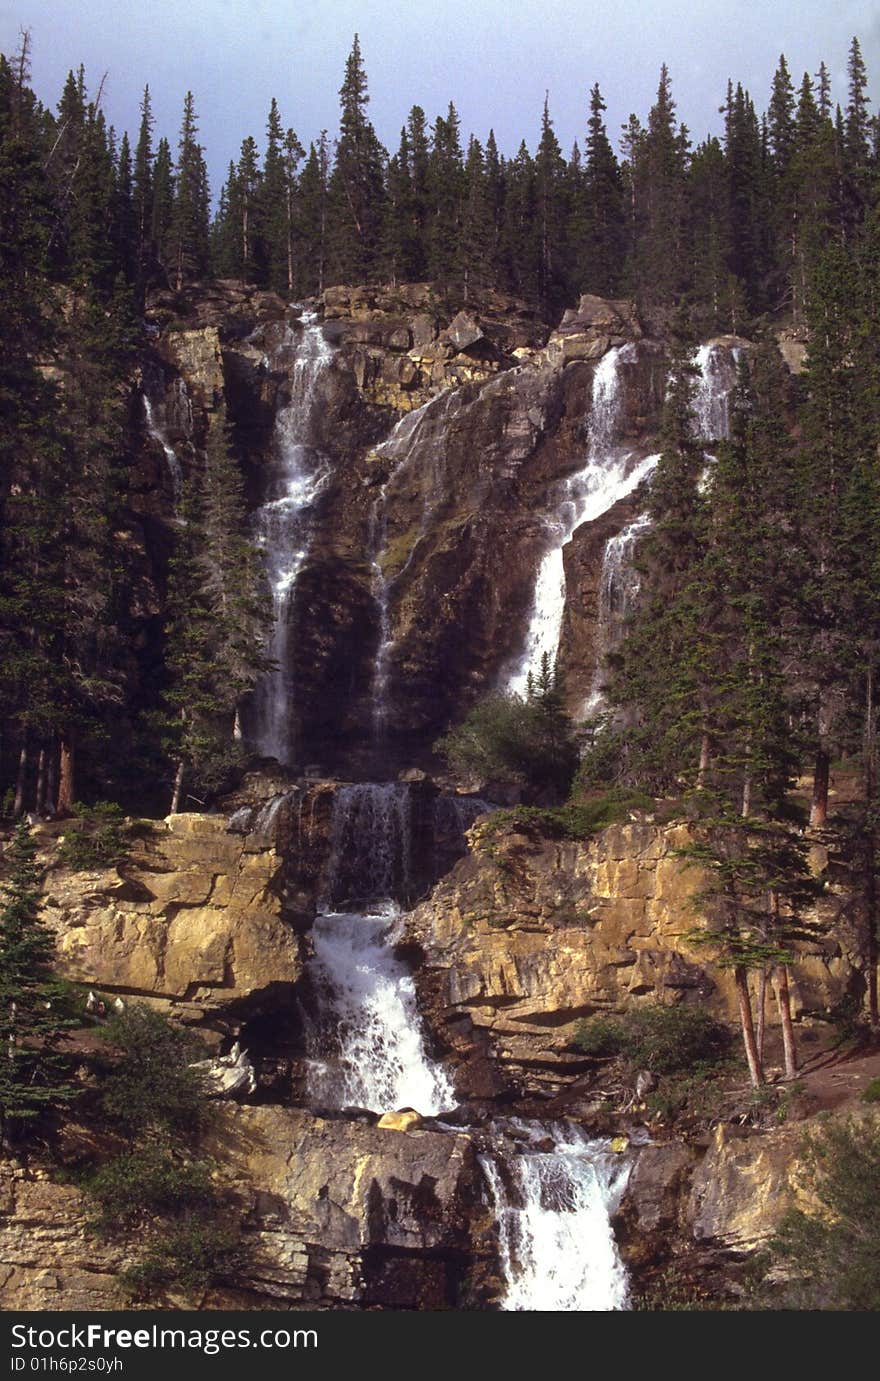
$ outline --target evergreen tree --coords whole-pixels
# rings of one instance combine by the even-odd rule
[[[203,275],[207,269],[209,254],[209,193],[206,168],[202,149],[197,140],[198,127],[193,95],[187,91],[180,134],[169,231],[171,254],[170,266],[176,290],[180,291],[185,283]],[[159,170],[157,166],[156,175],[156,202],[159,198]],[[165,187],[160,190],[165,196]]]
[[[167,698],[175,713],[174,744],[178,764],[171,811],[180,808],[185,770],[191,766],[203,787],[210,790],[222,782],[236,755],[232,734],[239,703],[269,665],[263,652],[269,613],[262,562],[248,533],[241,474],[233,455],[224,419],[221,415],[212,422],[203,467],[189,478],[181,507],[182,524],[170,570],[168,647],[166,660],[173,682]]]
[[[154,157],[152,143],[154,123],[149,87],[146,85],[141,105],[141,117],[138,139],[135,150],[132,177],[132,195],[135,243],[136,280],[141,294],[153,270],[155,254],[153,240]]]
[[[458,282],[459,239],[461,227],[464,193],[464,172],[460,139],[460,121],[454,105],[450,103],[446,117],[437,117],[434,123],[427,174],[430,208],[427,227],[429,276],[447,290],[456,287]]]
[[[42,1113],[69,1100],[75,1091],[65,1083],[67,1064],[57,1048],[64,1031],[75,1023],[65,1017],[60,983],[53,977],[54,936],[41,918],[40,875],[36,860],[36,847],[25,822],[20,823],[8,847],[9,873],[0,902],[0,1103],[0,1137],[6,1147],[16,1131]]]
[[[580,254],[580,276],[582,289],[603,296],[612,296],[619,288],[626,249],[626,231],[621,174],[607,135],[603,117],[606,107],[597,82],[591,90],[584,178],[586,201],[586,220]]]
[[[340,131],[328,194],[332,207],[333,251],[333,271],[336,281],[360,282],[369,280],[379,266],[382,238],[385,153],[367,116],[368,88],[358,38],[355,34],[340,93]]]
[[[151,240],[158,265],[169,278],[173,264],[172,224],[175,200],[175,179],[171,150],[167,140],[162,137],[157,147],[153,178],[153,195]]]
[[[539,272],[538,283],[539,303],[547,310],[558,308],[568,298],[565,229],[568,217],[566,198],[566,167],[549,113],[549,95],[545,95],[542,117],[541,134],[535,161],[536,194],[539,219]]]

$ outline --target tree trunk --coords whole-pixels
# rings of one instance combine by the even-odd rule
[[[757,1049],[748,985],[747,969],[742,965],[737,965],[734,970],[744,1043],[751,1081],[754,1087],[759,1087],[765,1083],[763,1068]]]
[[[45,745],[42,745],[39,750],[37,770],[35,806],[36,814],[43,816],[46,812],[47,768],[47,754]]]
[[[796,1051],[791,1012],[787,965],[780,965],[776,972],[776,996],[781,1022],[784,1054],[785,1074],[786,1079],[795,1079],[797,1072]]]
[[[768,978],[767,965],[762,965],[759,975],[757,999],[756,1044],[759,1060],[763,1064],[766,1020],[766,994]]]
[[[57,811],[57,815],[62,818],[70,815],[75,796],[74,757],[74,741],[73,732],[62,733],[60,745],[60,766]]]
[[[865,859],[865,955],[868,1013],[871,1030],[875,1035],[880,1027],[878,1011],[878,901],[877,868],[878,846],[876,819],[877,766],[877,743],[874,698],[874,669],[869,660],[866,689],[866,705],[864,739],[864,782],[866,839],[864,851]]]
[[[708,734],[704,733],[701,739],[700,754],[697,781],[697,786],[700,790],[704,787],[706,775],[710,764],[710,739]]]
[[[57,814],[58,777],[58,748],[57,741],[53,738],[50,747],[48,760],[47,808],[49,814],[53,816]]]
[[[830,772],[830,756],[826,750],[821,749],[817,752],[814,772],[813,789],[809,824],[811,828],[824,828],[827,819]]]
[[[180,804],[185,772],[185,762],[182,757],[178,762],[175,776],[172,799],[169,813],[174,814],[178,813]]]
[[[27,728],[23,731],[18,763],[13,811],[15,818],[19,817],[24,812],[27,777],[29,761],[29,745]]]

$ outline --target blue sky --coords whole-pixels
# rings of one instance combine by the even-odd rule
[[[607,123],[613,143],[631,110],[644,117],[654,97],[661,62],[667,62],[680,115],[697,139],[720,129],[718,111],[729,75],[749,86],[759,110],[764,108],[779,54],[784,50],[797,85],[804,70],[814,73],[823,57],[832,73],[835,99],[846,101],[846,57],[853,34],[860,38],[876,107],[880,100],[880,0],[728,0],[618,0],[603,6],[599,0],[432,0],[428,4],[387,0],[139,0],[0,0],[0,50],[14,52],[22,26],[31,30],[33,85],[44,103],[56,104],[67,71],[82,62],[93,93],[105,72],[104,107],[111,123],[136,135],[142,86],[150,84],[158,131],[176,142],[184,93],[193,89],[215,194],[246,133],[262,140],[270,97],[278,98],[283,121],[306,143],[323,129],[336,132],[340,81],[354,31],[358,30],[370,85],[370,112],[380,138],[394,149],[410,105],[421,104],[431,120],[454,100],[465,132],[483,137],[493,125],[502,152],[514,153],[522,137],[535,146],[545,89],[559,140],[567,154],[575,137],[583,142],[588,90],[598,79],[608,106]]]

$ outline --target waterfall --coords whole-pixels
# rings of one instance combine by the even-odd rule
[[[395,946],[402,934],[402,914],[398,899],[408,897],[412,881],[413,818],[411,789],[402,783],[352,785],[342,788],[335,794],[323,913],[318,916],[312,933],[314,956],[307,969],[316,1011],[304,1013],[307,1051],[307,1091],[311,1104],[327,1108],[362,1107],[381,1112],[410,1106],[426,1116],[453,1107],[456,1100],[446,1073],[427,1056],[413,979],[406,965],[395,956]]]
[[[656,456],[635,462],[632,455],[615,444],[623,409],[619,365],[633,358],[634,347],[630,344],[606,352],[593,374],[587,464],[564,483],[557,508],[546,523],[552,541],[539,566],[524,651],[507,680],[507,692],[524,695],[530,677],[537,678],[545,655],[552,666],[558,654],[566,596],[564,550],[581,524],[596,519],[633,491],[654,468]]]
[[[161,385],[155,391],[160,395],[154,400],[145,379],[142,395],[145,422],[149,436],[162,448],[166,463],[175,507],[179,504],[183,482],[183,472],[180,459],[170,441],[168,433],[168,407]],[[176,378],[173,383],[171,407],[181,420],[184,433],[189,436],[192,430],[192,408],[184,379]]]
[[[293,708],[290,681],[290,661],[293,607],[297,579],[307,557],[312,534],[313,506],[328,477],[327,461],[313,443],[313,413],[317,399],[317,384],[333,356],[314,311],[302,314],[302,331],[299,341],[289,327],[270,364],[277,369],[292,347],[295,351],[290,380],[290,399],[276,417],[274,445],[276,461],[275,490],[254,516],[256,537],[263,551],[272,595],[272,630],[267,651],[276,666],[255,687],[251,738],[256,752],[289,764],[293,753],[291,726]]]
[[[522,1141],[515,1146],[502,1136],[493,1152],[479,1157],[498,1225],[500,1263],[505,1287],[501,1308],[508,1311],[613,1311],[627,1308],[627,1278],[615,1243],[610,1220],[624,1192],[630,1166],[603,1143],[590,1140],[573,1124],[512,1123]]]
[[[729,406],[730,394],[736,381],[736,365],[739,351],[716,344],[705,344],[698,347],[694,355],[694,363],[700,374],[695,383],[693,406],[696,435],[708,442],[729,438]]]
[[[649,517],[643,513],[606,542],[600,575],[596,643],[596,665],[591,690],[583,711],[585,717],[595,716],[603,705],[602,683],[604,663],[609,654],[619,645],[624,631],[625,622],[632,612],[640,584],[640,577],[631,564],[637,542],[649,527]],[[656,463],[660,456],[649,458]]]
[[[390,464],[388,476],[372,508],[368,541],[369,557],[373,574],[373,595],[378,612],[379,640],[373,670],[371,689],[373,737],[381,741],[387,727],[390,661],[394,643],[390,620],[390,596],[395,583],[409,567],[419,542],[427,528],[434,503],[440,497],[445,473],[445,451],[438,441],[462,406],[461,390],[446,389],[399,420],[386,440],[375,448],[374,456]],[[422,503],[418,530],[410,535],[412,540],[404,564],[389,576],[383,567],[382,557],[387,545],[387,491],[411,466],[417,471]]]

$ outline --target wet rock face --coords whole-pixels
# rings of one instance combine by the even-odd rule
[[[309,547],[288,612],[292,660],[286,669],[292,710],[291,765],[378,775],[377,764],[430,763],[431,744],[497,681],[524,643],[538,566],[547,544],[547,494],[584,462],[594,364],[611,342],[637,341],[636,355],[625,373],[627,437],[641,447],[656,423],[664,352],[642,336],[631,305],[586,298],[553,335],[521,303],[494,293],[462,309],[446,305],[428,284],[398,287],[332,288],[318,305],[334,358],[317,383],[310,428],[328,469],[310,519]],[[290,398],[300,314],[272,296],[226,281],[191,291],[186,300],[161,294],[150,306],[167,415],[184,389],[191,414],[174,434],[185,448],[202,444],[210,411],[225,403],[252,504],[262,504],[275,461],[275,418]],[[590,627],[601,556],[599,539],[577,534],[567,553],[571,614],[561,642],[574,706],[588,693],[591,674]],[[408,457],[395,448],[392,425],[418,407],[426,410]],[[381,735],[376,733],[377,661],[384,641],[385,655]]]

